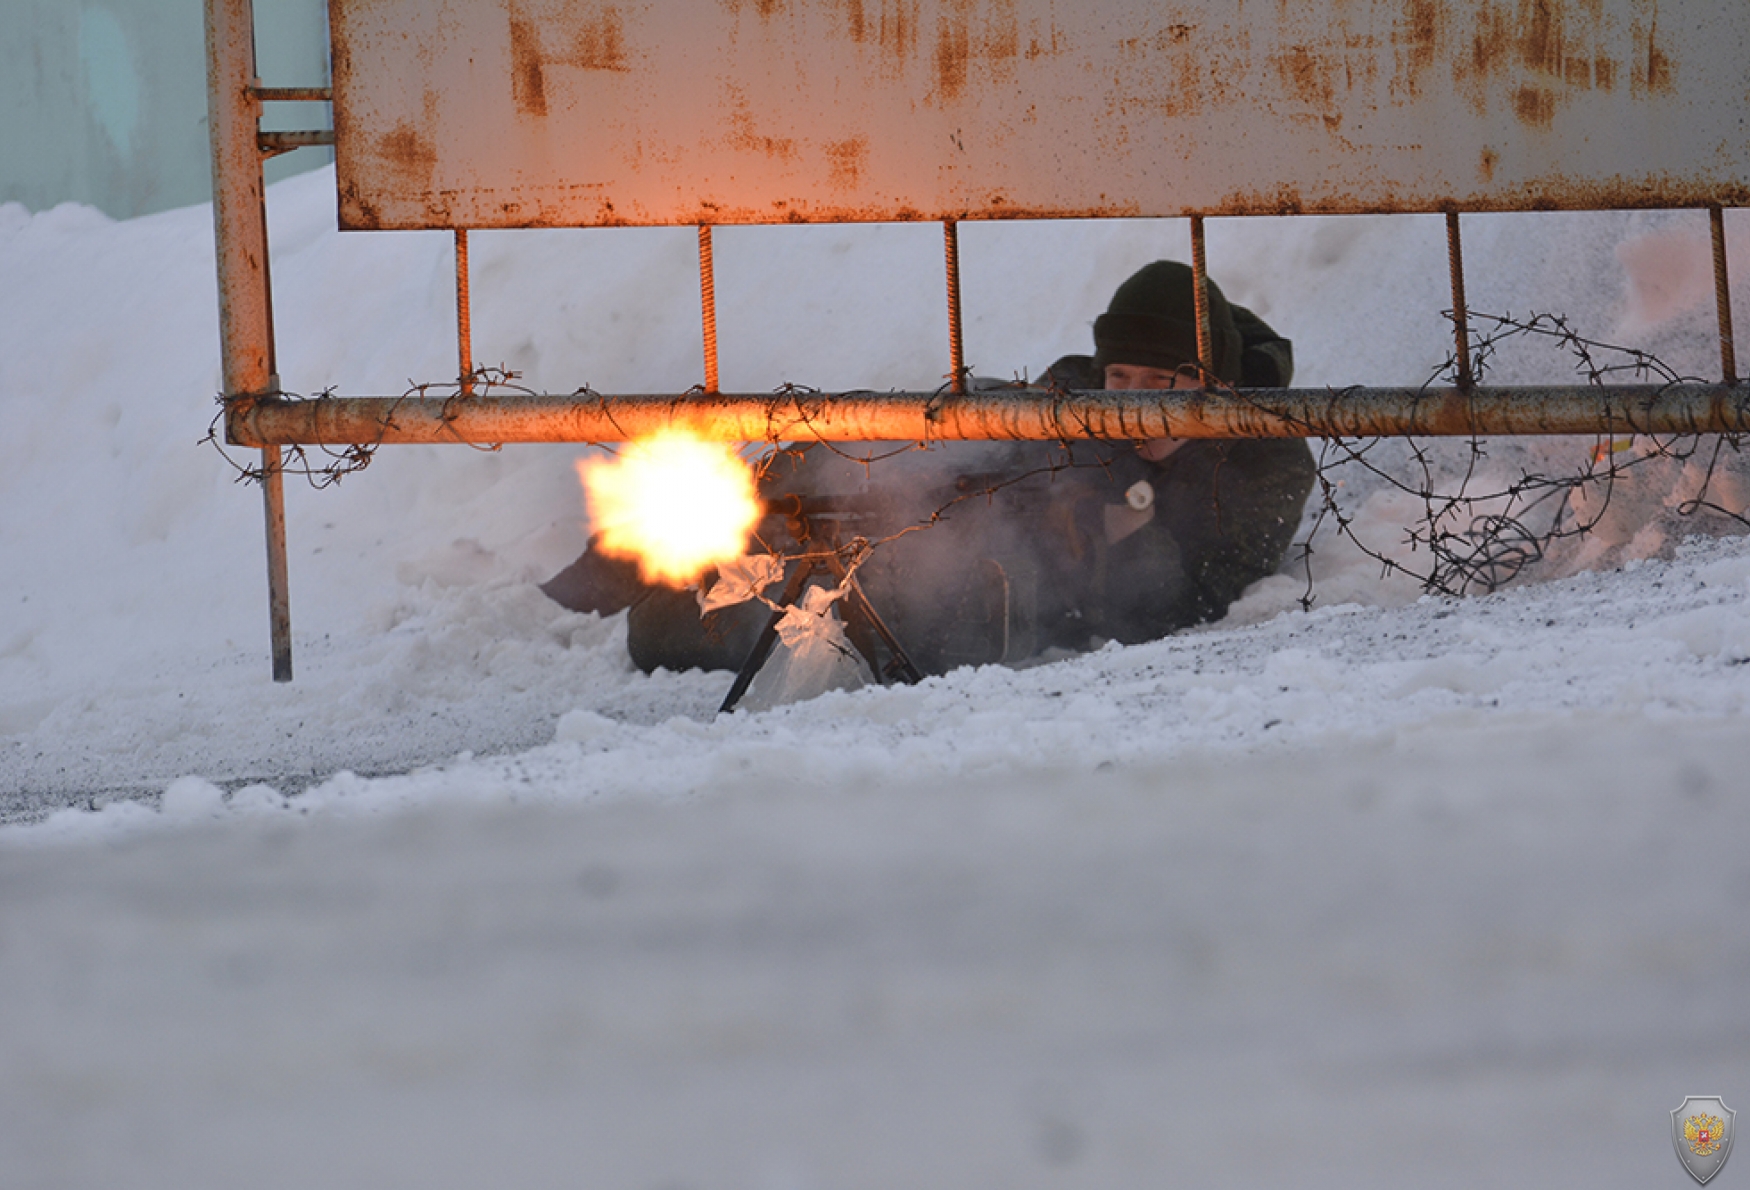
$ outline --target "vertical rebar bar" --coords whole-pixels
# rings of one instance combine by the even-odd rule
[[[275,682],[290,682],[293,678],[289,604],[289,566],[287,558],[286,517],[282,452],[277,445],[262,451],[262,475],[268,580],[272,670]],[[271,270],[264,176],[260,170],[266,156],[259,154],[254,158],[257,177],[261,179],[259,213],[263,253],[261,280],[267,335],[268,392],[276,396],[283,392],[277,362],[277,347],[274,334]]]
[[[1737,380],[1731,305],[1723,215],[1722,207],[1715,205],[1709,207],[1713,251],[1722,379],[1725,384],[1735,384]]]
[[[262,449],[262,477],[268,569],[269,607],[273,681],[290,682],[293,677],[289,605],[289,570],[286,547],[286,518],[281,447],[274,445]]]
[[[275,366],[264,183],[259,135],[261,104],[257,94],[252,0],[205,0],[205,24],[213,204],[224,395],[228,402],[269,395],[278,388]],[[282,462],[279,448],[262,449],[262,481],[266,528],[273,680],[290,682],[292,675]]]
[[[454,235],[459,393],[464,397],[474,393],[474,372],[471,342],[471,301],[468,233],[466,229],[456,227]]]
[[[719,381],[712,229],[710,225],[699,225],[698,230],[698,241],[705,392],[713,394],[719,393]]]
[[[1193,215],[1190,220],[1194,298],[1198,361],[1206,383],[1214,378],[1215,374],[1207,288],[1204,223],[1202,215]]]
[[[1458,211],[1447,211],[1446,221],[1453,307],[1452,311],[1457,367],[1456,385],[1461,389],[1468,389],[1474,385],[1468,339],[1468,308],[1466,303],[1462,251]]]
[[[951,372],[950,377],[952,391],[958,395],[966,392],[961,312],[960,277],[957,224],[955,220],[944,220],[944,236]]]

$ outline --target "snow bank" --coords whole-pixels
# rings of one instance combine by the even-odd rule
[[[226,783],[261,778],[290,792],[341,768],[388,773],[464,751],[497,753],[547,742],[565,711],[609,708],[631,722],[703,713],[707,683],[668,674],[647,682],[626,673],[617,626],[566,619],[531,589],[578,553],[587,529],[569,447],[384,449],[366,471],[322,492],[288,485],[296,685],[266,683],[259,502],[212,446],[196,445],[218,409],[211,225],[203,207],[119,223],[74,205],[32,216],[14,204],[0,214],[0,255],[11,283],[0,295],[0,404],[15,432],[0,443],[0,471],[20,512],[0,522],[0,789],[19,790],[11,815],[85,795],[151,794],[192,771]],[[930,227],[721,228],[717,245],[724,386],[753,391],[783,383],[927,387],[946,370],[938,235]],[[679,391],[699,379],[695,245],[687,229],[481,233],[473,243],[475,353],[548,390]],[[1215,221],[1210,227],[1211,268],[1227,289],[1295,338],[1301,383],[1419,383],[1446,359],[1444,239],[1439,218]],[[336,234],[331,171],[316,171],[270,189],[281,376],[289,389],[391,392],[453,372],[450,241],[442,233]],[[1472,305],[1510,313],[1557,309],[1605,339],[1627,331],[1682,371],[1711,370],[1711,288],[1685,264],[1707,232],[1703,215],[1681,212],[1466,219]],[[1031,374],[1063,352],[1086,348],[1092,316],[1138,261],[1184,252],[1183,221],[969,225],[962,230],[968,358],[985,375]],[[1311,570],[1318,603],[1392,606],[1418,597],[1413,581],[1382,581],[1377,561],[1339,541],[1318,540]],[[1346,500],[1373,551],[1406,558],[1403,526],[1417,510],[1354,473]],[[1568,561],[1564,569],[1669,553],[1683,525],[1673,518],[1639,540]],[[1281,578],[1236,611],[1236,625],[1295,608],[1304,584]],[[1497,361],[1501,380],[1559,379],[1571,366],[1531,351]],[[1509,481],[1526,457],[1498,443],[1493,464]],[[1750,221],[1728,216],[1733,250],[1745,247]],[[1543,447],[1562,466],[1584,447]]]

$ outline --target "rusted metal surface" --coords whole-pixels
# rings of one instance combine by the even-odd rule
[[[1208,296],[1208,280],[1206,262],[1206,239],[1203,216],[1193,215],[1190,219],[1190,232],[1193,278],[1193,299],[1198,363],[1206,381],[1215,375],[1215,368]]]
[[[262,448],[262,477],[270,623],[270,645],[272,676],[275,682],[293,681],[293,663],[289,603],[289,568],[286,545],[287,533],[281,446],[269,445]]]
[[[950,359],[949,379],[951,391],[962,395],[966,390],[962,321],[959,251],[957,225],[954,220],[943,222],[944,236],[946,287]]]
[[[278,130],[260,132],[258,138],[259,149],[270,156],[304,147],[335,145],[333,130]]]
[[[1451,317],[1453,325],[1457,384],[1462,390],[1471,387],[1474,382],[1468,332],[1468,303],[1466,297],[1460,221],[1460,215],[1455,211],[1449,211],[1446,216],[1450,282],[1452,297]]]
[[[753,394],[604,396],[544,395],[462,399],[355,397],[294,401],[275,399],[235,402],[227,412],[229,440],[242,445],[287,444],[625,442],[674,427],[725,441],[1006,440],[1425,436],[1750,432],[1750,387],[1717,385],[1639,386],[1593,388],[1347,389],[1066,393],[1034,389],[998,389],[959,395],[936,393]]]
[[[1728,384],[1736,383],[1737,378],[1727,255],[1722,211],[1717,205],[1709,209],[1716,293],[1716,305],[1721,361],[1722,380]]]
[[[332,102],[332,89],[328,87],[268,87],[257,85],[251,88],[251,92],[255,98],[268,102]]]
[[[207,0],[205,14],[214,218],[223,383],[227,401],[257,398],[277,390],[262,159],[257,140],[261,107],[255,72],[251,0]],[[283,682],[292,678],[283,481],[280,445],[263,443],[262,458],[273,678]]]
[[[576,226],[1120,216],[1631,208],[1750,204],[1750,5],[1738,0],[1277,0],[663,0],[330,0],[341,224],[348,228]]]
[[[713,242],[712,229],[708,224],[698,227],[698,244],[701,298],[701,319],[706,393],[717,393],[719,388]]]
[[[227,395],[260,394],[270,391],[272,337],[263,182],[256,137],[261,105],[251,93],[255,77],[251,3],[247,0],[206,0],[209,120],[214,200],[213,207],[224,389]]]
[[[463,395],[470,395],[474,392],[473,359],[471,336],[471,290],[468,231],[458,227],[453,235],[456,290],[457,341],[458,361],[458,386]]]

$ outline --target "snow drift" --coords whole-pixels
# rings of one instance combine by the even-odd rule
[[[269,682],[259,500],[203,436],[219,389],[209,212],[197,207],[117,224],[78,206],[35,214],[0,207],[0,484],[0,814],[0,1138],[5,1185],[613,1185],[667,1187],[1470,1184],[1566,1177],[1625,1187],[1675,1177],[1664,1115],[1688,1093],[1732,1093],[1750,1046],[1737,1004],[1750,955],[1731,923],[1750,894],[1741,737],[1750,680],[1750,550],[1738,536],[1684,542],[1683,474],[1652,475],[1603,532],[1521,585],[1481,599],[1435,598],[1334,539],[1314,541],[1311,612],[1305,572],[1265,580],[1217,626],[1021,670],[990,668],[718,719],[722,675],[632,672],[619,621],[563,612],[537,590],[587,538],[572,449],[392,448],[332,489],[288,487],[296,683]],[[938,237],[930,227],[720,229],[716,239],[724,388],[931,386],[946,369]],[[694,238],[684,230],[480,234],[474,241],[476,355],[548,390],[681,391],[699,379]],[[1444,241],[1439,218],[1212,222],[1211,273],[1294,340],[1303,384],[1419,383],[1447,357]],[[326,171],[270,190],[281,370],[289,389],[394,392],[453,370],[448,238],[418,233],[339,237]],[[1700,376],[1716,368],[1703,215],[1682,212],[1466,218],[1471,305],[1516,316],[1545,310]],[[1078,349],[1113,286],[1142,262],[1186,250],[1182,223],[962,225],[968,360],[985,376],[1027,372]],[[1403,500],[1341,475],[1364,538],[1409,561]],[[1591,443],[1490,444],[1489,466],[1558,465]],[[1569,362],[1533,349],[1495,361],[1500,381],[1567,380]],[[1750,223],[1729,212],[1733,259],[1744,259]]]

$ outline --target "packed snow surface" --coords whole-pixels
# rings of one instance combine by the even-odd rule
[[[0,557],[0,1186],[845,1188],[849,1187],[1681,1185],[1667,1115],[1688,1093],[1748,1097],[1750,549],[1730,518],[1686,517],[1693,467],[1652,465],[1623,485],[1599,531],[1492,596],[1433,596],[1321,526],[1310,563],[1257,585],[1223,622],[1154,643],[719,716],[727,675],[634,671],[621,618],[567,613],[535,586],[575,557],[589,533],[571,448],[390,448],[334,487],[288,486],[296,682],[269,681],[260,500],[205,435],[220,390],[210,213],[199,207],[118,223],[76,206],[35,214],[0,206]],[[939,233],[928,227],[718,229],[722,387],[934,387],[947,369]],[[694,236],[677,230],[476,234],[473,245],[475,353],[543,391],[682,391],[701,378]],[[1300,384],[1420,384],[1448,358],[1445,239],[1440,218],[1214,221],[1208,259],[1223,288],[1295,339]],[[288,390],[391,394],[454,374],[452,265],[444,234],[337,235],[327,170],[270,191],[280,375]],[[1498,314],[1560,312],[1591,336],[1652,351],[1685,375],[1717,371],[1705,216],[1689,212],[1466,218],[1470,304]],[[969,362],[1005,379],[1080,349],[1113,286],[1145,261],[1186,254],[1182,222],[961,226]],[[1405,564],[1414,503],[1339,467],[1358,536]],[[1591,441],[1491,445],[1483,468],[1581,466]],[[1571,360],[1503,347],[1494,379],[1568,381]],[[1750,221],[1727,213],[1733,260],[1750,259]],[[1734,455],[1713,494],[1736,509]],[[1750,1185],[1735,1162],[1714,1185]]]

